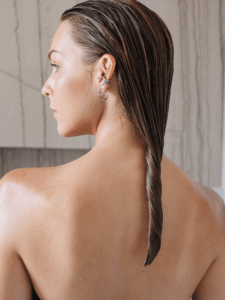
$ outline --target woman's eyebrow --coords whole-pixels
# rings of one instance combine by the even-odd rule
[[[48,56],[49,60],[51,60],[51,54],[54,52],[62,54],[62,53],[57,50],[53,49],[49,51]]]

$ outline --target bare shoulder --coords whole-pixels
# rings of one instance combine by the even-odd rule
[[[180,199],[181,197],[186,200],[182,202],[186,207],[188,206],[191,211],[195,211],[197,213],[196,218],[199,218],[199,222],[205,222],[205,225],[210,222],[211,227],[215,226],[216,230],[220,229],[224,221],[224,209],[225,205],[223,199],[215,192],[211,189],[200,184],[196,182],[173,163],[167,159],[169,161],[170,169],[167,167],[169,171],[168,174],[164,175],[165,179],[164,182],[167,182],[171,185],[166,187],[173,196],[175,194],[174,189],[179,197],[174,197]]]
[[[3,226],[2,222],[5,214],[5,220],[8,222],[5,222],[7,230],[12,232],[15,231],[19,224],[26,224],[29,218],[32,218],[32,213],[34,205],[41,190],[46,190],[46,179],[49,172],[46,168],[23,168],[19,169],[16,169],[9,172],[2,177],[0,181],[0,193],[1,221],[2,228]],[[16,238],[15,241],[16,244]]]
[[[214,226],[215,230],[214,235],[215,233],[215,238],[217,238],[218,244],[224,245],[223,244],[225,241],[225,204],[222,198],[213,190],[209,188],[204,186],[200,186],[198,191],[200,191],[200,194],[204,197],[200,197],[202,201],[201,202],[200,209],[204,206],[208,206],[208,212],[207,216],[209,219],[210,224],[211,223],[212,227]],[[219,252],[219,247],[218,250]]]
[[[30,256],[26,253],[34,253],[34,250],[39,241],[37,240],[38,234],[34,234],[36,228],[39,230],[42,223],[42,217],[46,209],[45,200],[47,195],[55,193],[55,179],[57,176],[58,168],[23,168],[13,170],[3,176],[0,181],[0,267],[0,299],[9,299],[20,300],[31,299],[32,285],[27,269],[26,260]],[[32,243],[28,243],[25,241],[32,241]],[[58,188],[60,188],[58,183]]]
[[[32,287],[31,284],[30,279],[24,267],[24,263],[18,253],[18,242],[22,237],[21,232],[24,232],[26,225],[26,220],[24,210],[25,207],[19,183],[24,174],[22,170],[16,170],[8,173],[0,180],[0,241],[1,239],[0,248],[0,299],[24,299],[30,299]]]
[[[207,205],[209,208],[207,214],[208,221],[206,227],[209,231],[209,235],[213,236],[212,240],[215,258],[210,265],[207,270],[197,287],[192,297],[193,300],[214,299],[214,300],[225,299],[225,286],[224,282],[225,272],[225,205],[223,199],[215,192],[209,188],[202,186],[200,188],[204,200],[202,206]]]
[[[57,167],[50,167],[46,168],[25,168],[15,169],[9,172],[2,177],[0,181],[0,198],[1,206],[4,206],[7,211],[13,218],[14,222],[19,222],[19,221],[23,215],[23,222],[30,217],[32,218],[32,213],[34,205],[37,207],[41,200],[45,198],[46,193],[49,193],[49,190],[54,190],[55,185],[54,184],[58,175],[57,174]]]
[[[30,179],[30,177],[27,173],[26,169],[16,169],[9,172],[2,177],[0,181],[0,200],[2,209],[4,207],[5,211],[7,211],[7,214],[15,208],[20,200],[21,192],[21,188],[25,182],[25,176]]]
[[[202,186],[206,194],[207,199],[209,202],[212,208],[212,213],[214,214],[217,221],[219,225],[224,226],[225,216],[225,204],[222,198],[213,190],[207,187],[203,186]]]
[[[41,221],[41,212],[44,208],[43,204],[46,198],[46,195],[52,192],[53,194],[55,185],[49,183],[54,181],[54,171],[50,168],[23,168],[17,169],[11,171],[1,178],[0,183],[0,214],[1,230],[5,232],[5,235],[11,236],[15,235],[16,238],[13,238],[13,247],[19,251],[23,243],[22,241],[26,234],[32,226]]]
[[[58,167],[42,167],[40,168],[20,168],[12,170],[4,175],[1,179],[0,181],[1,185],[10,184],[18,184],[23,185],[21,184],[27,185],[39,180],[44,177],[42,176],[46,176],[54,172],[52,171]]]
[[[205,238],[208,243],[208,248],[212,247],[211,248],[212,253],[213,257],[213,261],[217,259],[221,255],[221,251],[225,244],[225,204],[222,198],[213,190],[200,184],[196,184],[196,193],[194,198],[194,202],[196,202],[197,209],[197,213],[196,217],[200,220],[196,220],[196,224],[202,226],[202,232]]]

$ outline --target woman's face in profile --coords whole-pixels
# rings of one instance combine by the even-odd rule
[[[55,34],[49,52],[51,64],[53,64],[53,70],[42,89],[42,95],[50,97],[50,108],[55,111],[54,115],[57,122],[57,129],[59,134],[63,136],[73,136],[91,133],[91,129],[93,124],[93,118],[97,119],[101,109],[102,105],[97,97],[98,88],[97,81],[91,81],[91,75],[82,63],[81,58],[84,52],[73,41],[70,35],[71,24],[67,21],[63,21],[60,25]]]

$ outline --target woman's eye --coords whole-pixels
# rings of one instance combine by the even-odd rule
[[[52,64],[51,62],[51,66],[56,67],[56,71],[54,72],[57,72],[59,67],[60,66],[55,65],[57,64]]]

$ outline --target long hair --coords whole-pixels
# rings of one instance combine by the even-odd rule
[[[161,247],[161,239],[163,224],[161,170],[161,164],[163,153],[165,132],[168,114],[173,72],[174,47],[171,35],[166,25],[156,13],[138,1],[134,0],[89,0],[78,4],[67,10],[61,16],[60,21],[68,20],[72,25],[72,37],[75,43],[81,46],[84,52],[83,62],[87,65],[91,65],[105,54],[111,54],[116,60],[115,72],[119,94],[129,119],[140,134],[144,141],[146,146],[146,186],[148,198],[149,216],[148,239],[147,255],[144,266],[148,265],[153,261]]]

